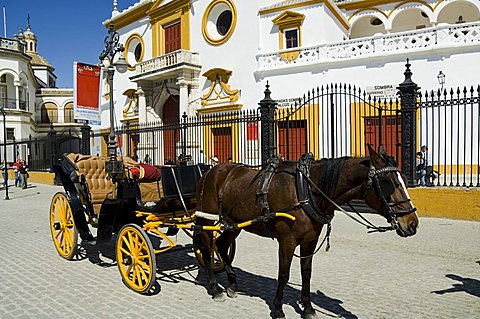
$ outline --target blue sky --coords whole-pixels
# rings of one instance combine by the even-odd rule
[[[0,4],[6,8],[7,37],[12,39],[14,34],[18,34],[20,27],[26,29],[28,12],[30,16],[30,23],[33,31],[38,37],[38,53],[45,58],[55,69],[58,87],[73,87],[72,70],[74,61],[94,64],[98,63],[98,57],[103,49],[103,40],[107,34],[107,29],[103,26],[102,22],[111,16],[113,0],[80,0],[76,1],[70,0],[0,0]],[[121,11],[136,2],[136,0],[118,0],[118,6]],[[0,36],[4,37],[3,11],[1,17]]]

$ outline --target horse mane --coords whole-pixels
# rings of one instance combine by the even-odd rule
[[[345,156],[347,157],[333,158],[325,158],[315,162],[320,165],[320,173],[318,181],[318,186],[327,196],[332,197],[335,190],[337,186],[343,166],[346,160],[353,158]]]

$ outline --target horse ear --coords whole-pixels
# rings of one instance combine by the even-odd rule
[[[385,165],[385,161],[384,158],[371,147],[370,144],[367,144],[370,156],[370,162],[376,167],[382,167]]]
[[[383,155],[385,155],[386,157],[387,153],[383,145],[384,144],[380,144],[378,148],[378,154]]]

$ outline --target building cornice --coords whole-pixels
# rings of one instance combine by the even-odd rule
[[[116,30],[124,27],[132,23],[148,16],[147,12],[152,6],[152,4],[156,1],[152,0],[145,0],[137,3],[126,9],[115,16],[111,18],[104,21],[103,23],[106,28],[109,28],[110,23],[114,24]]]
[[[318,4],[324,4],[329,10],[340,24],[347,30],[351,29],[350,28],[350,24],[348,20],[342,13],[336,4],[331,0],[291,0],[287,1],[281,2],[270,6],[262,8],[258,11],[260,15],[264,15],[277,12],[284,11],[306,6]]]
[[[40,92],[35,95],[38,97],[53,97],[51,96],[60,97],[73,97],[73,93],[74,91],[73,89],[69,89],[61,88],[63,89],[53,88],[42,88],[37,91]]]

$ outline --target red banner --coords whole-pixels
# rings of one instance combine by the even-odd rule
[[[100,97],[101,69],[99,66],[86,64],[78,62],[74,62],[74,83],[75,115],[75,119],[86,120],[90,122],[100,122]]]

